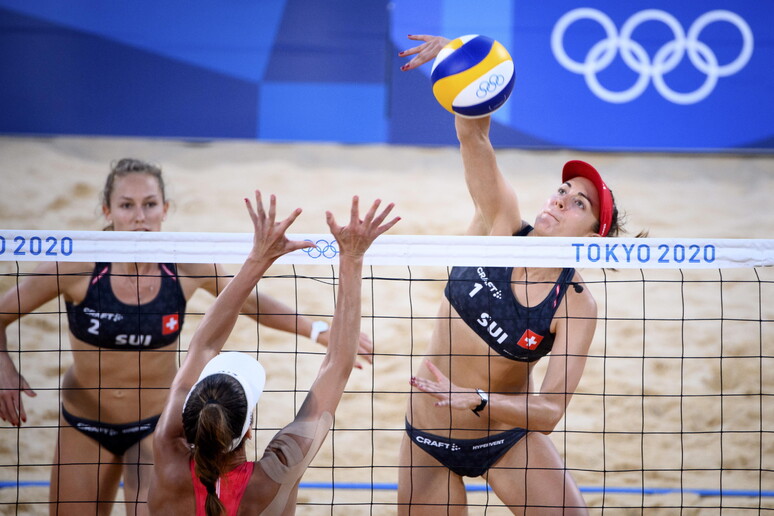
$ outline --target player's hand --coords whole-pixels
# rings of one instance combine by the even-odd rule
[[[445,375],[429,360],[425,360],[425,364],[435,378],[434,380],[413,376],[410,380],[410,384],[417,389],[432,396],[437,399],[433,406],[440,407],[450,407],[456,410],[472,410],[480,404],[480,398],[476,391],[468,388],[461,388],[452,383],[449,378]]]
[[[393,203],[388,204],[381,212],[377,213],[382,200],[376,199],[362,220],[359,215],[359,197],[353,196],[349,223],[345,226],[338,225],[331,211],[326,211],[326,219],[331,232],[335,238],[342,256],[349,256],[362,257],[376,238],[391,228],[399,221],[401,217],[395,217],[388,222],[384,222],[394,207]]]
[[[403,71],[414,69],[429,61],[434,60],[440,51],[450,40],[441,36],[423,35],[409,35],[408,39],[416,41],[422,41],[423,43],[417,46],[399,52],[399,57],[416,56],[399,68]]]
[[[370,338],[365,332],[361,332],[360,334],[357,354],[358,354],[359,359],[369,364],[373,364],[373,344]],[[318,336],[318,341],[321,345],[326,346],[328,345],[328,338],[331,330],[327,330]],[[359,361],[355,363],[355,368],[359,369],[363,369],[363,364]]]
[[[272,262],[282,255],[304,248],[314,247],[313,243],[306,241],[291,241],[286,237],[285,232],[301,213],[301,209],[297,208],[284,220],[276,223],[276,197],[271,194],[268,214],[265,210],[262,200],[261,191],[255,190],[255,209],[249,199],[245,199],[246,206],[254,226],[253,247],[250,254],[253,259]]]
[[[21,392],[32,397],[37,396],[24,378],[17,370],[13,362],[6,352],[0,354],[0,418],[14,426],[18,427],[28,419],[22,402]]]

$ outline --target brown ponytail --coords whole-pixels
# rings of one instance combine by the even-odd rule
[[[183,422],[186,438],[193,447],[194,472],[207,490],[205,506],[207,516],[225,516],[225,508],[216,493],[216,485],[228,464],[230,449],[233,439],[239,436],[247,413],[247,399],[241,386],[233,377],[223,374],[216,374],[207,377],[199,383],[190,396],[183,413]]]

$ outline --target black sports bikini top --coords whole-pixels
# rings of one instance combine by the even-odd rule
[[[80,340],[100,348],[128,350],[156,349],[176,342],[184,321],[186,301],[176,271],[175,264],[159,264],[161,272],[161,284],[157,296],[150,302],[140,305],[132,305],[126,304],[117,299],[110,284],[111,263],[96,263],[84,301],[77,305],[66,301],[69,326],[71,333]]]
[[[530,362],[537,361],[551,351],[555,336],[550,330],[551,322],[575,273],[573,268],[564,268],[547,297],[538,305],[531,307],[522,306],[515,297],[511,285],[513,267],[453,267],[444,292],[450,303],[471,329],[501,356],[512,360]],[[526,235],[532,228],[527,226],[515,236]]]

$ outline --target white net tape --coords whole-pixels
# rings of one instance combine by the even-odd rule
[[[553,237],[515,238],[511,237],[384,235],[375,242],[366,255],[365,265],[505,266],[546,267],[668,269],[713,269],[770,266],[774,265],[774,239],[576,238]],[[0,230],[0,261],[138,262],[217,263],[242,263],[251,247],[252,235],[248,233],[133,232]],[[318,247],[292,253],[281,258],[277,263],[296,264],[337,264],[338,247],[332,236],[325,234],[291,234],[288,238],[315,242]]]

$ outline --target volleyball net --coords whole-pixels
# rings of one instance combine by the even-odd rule
[[[551,435],[592,513],[665,513],[752,514],[774,509],[774,268],[774,240],[717,239],[549,238],[410,236],[383,235],[365,255],[362,329],[374,344],[373,364],[354,371],[338,410],[334,428],[300,484],[299,514],[394,514],[397,509],[398,452],[403,435],[410,377],[417,369],[438,316],[437,308],[452,266],[576,267],[598,303],[598,323],[583,377],[565,416]],[[29,419],[19,429],[4,424],[0,429],[0,514],[47,514],[49,479],[59,422],[63,374],[72,364],[64,303],[60,297],[7,328],[10,355],[38,396],[23,398]],[[252,235],[240,233],[161,233],[0,231],[0,289],[4,292],[33,274],[36,262],[225,263],[235,272],[250,250]],[[226,348],[255,354],[267,368],[267,387],[259,405],[247,458],[260,457],[268,440],[294,417],[317,371],[325,349],[304,338],[260,326],[241,316]],[[330,235],[293,235],[289,238],[313,241],[318,246],[282,257],[259,283],[258,290],[284,302],[300,314],[329,322],[335,303],[338,247]],[[480,479],[466,479],[471,513],[511,514]],[[202,292],[189,302],[176,360],[182,362],[192,333],[213,298]],[[539,385],[548,360],[535,365],[535,385]],[[113,514],[125,514],[119,496]]]

